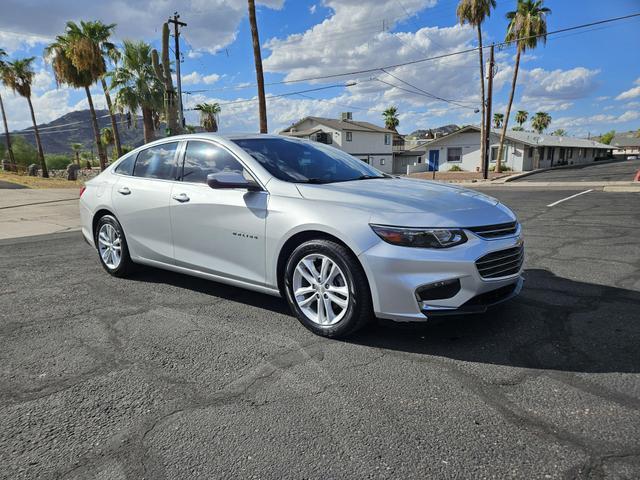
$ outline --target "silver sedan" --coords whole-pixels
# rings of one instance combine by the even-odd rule
[[[514,214],[497,200],[477,192],[434,182],[392,177],[339,150],[322,144],[280,136],[262,135],[225,137],[212,134],[194,134],[161,139],[128,153],[87,184],[81,193],[80,208],[83,237],[98,251],[101,264],[108,273],[121,278],[132,273],[137,265],[149,265],[286,298],[300,323],[321,336],[336,337],[351,334],[375,317],[401,321],[424,321],[432,316],[480,312],[519,293],[524,252],[520,226]]]

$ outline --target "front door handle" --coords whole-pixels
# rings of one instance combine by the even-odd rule
[[[179,193],[181,194],[171,196],[173,199],[181,203],[184,203],[189,201],[190,199],[187,194],[183,193]]]
[[[118,189],[118,192],[123,195],[127,195],[131,194],[131,192],[129,188],[127,187],[122,187]]]

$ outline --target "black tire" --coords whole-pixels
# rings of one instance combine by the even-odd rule
[[[292,310],[303,325],[317,335],[332,338],[346,337],[361,329],[372,319],[373,315],[371,296],[367,279],[361,265],[352,253],[346,247],[329,240],[319,239],[305,242],[294,250],[287,261],[285,270],[284,287],[286,298]],[[324,255],[330,258],[343,271],[350,295],[346,313],[340,321],[333,325],[321,325],[309,319],[302,311],[295,300],[293,292],[293,278],[294,272],[300,260],[306,256],[314,253]]]
[[[100,263],[105,270],[111,275],[115,277],[126,277],[134,271],[135,264],[131,260],[129,253],[125,235],[123,230],[116,218],[111,215],[103,215],[98,221],[94,233],[94,239]],[[104,261],[99,252],[98,241],[98,233],[103,225],[108,224],[113,225],[121,239],[121,259],[119,265],[115,268],[110,268]]]

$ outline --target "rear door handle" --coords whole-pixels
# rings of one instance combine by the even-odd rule
[[[173,199],[181,203],[184,203],[189,201],[190,199],[187,194],[183,193],[180,194],[171,196]]]
[[[123,195],[127,195],[131,194],[131,192],[129,188],[127,187],[122,187],[118,189],[118,192]]]

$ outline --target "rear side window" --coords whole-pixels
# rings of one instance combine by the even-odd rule
[[[114,172],[123,175],[130,175],[132,174],[135,161],[136,157],[135,155],[130,155],[123,159],[115,168]]]
[[[179,143],[175,142],[155,146],[141,151],[138,153],[133,172],[133,176],[140,177],[170,180],[176,180],[176,165],[175,156],[178,144]]]
[[[211,143],[199,141],[189,141],[186,149],[184,161],[182,178],[184,182],[201,183],[206,183],[207,175],[213,173],[224,172],[236,172],[242,174],[244,169],[241,163],[230,153],[226,150]]]

